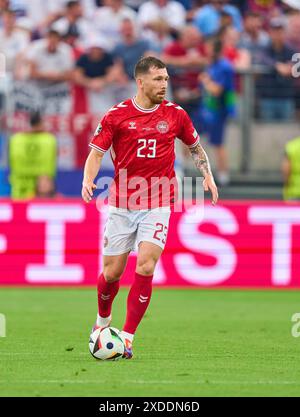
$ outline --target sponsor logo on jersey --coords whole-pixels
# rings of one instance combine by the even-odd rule
[[[95,136],[99,135],[102,130],[102,125],[100,122],[96,130],[95,131],[94,136]]]
[[[136,122],[129,122],[129,127],[127,128],[132,129],[137,129],[136,124]]]
[[[156,128],[159,133],[167,133],[169,130],[169,126],[168,122],[164,121],[160,121],[157,125]]]

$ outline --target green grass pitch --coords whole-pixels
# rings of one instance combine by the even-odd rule
[[[135,358],[130,361],[103,362],[93,359],[88,350],[89,333],[94,321],[96,312],[96,291],[92,289],[22,289],[0,288],[0,313],[5,314],[7,322],[7,338],[0,338],[0,396],[139,396],[171,396],[300,396],[300,339],[291,336],[291,316],[300,311],[299,292],[281,291],[252,291],[155,289],[149,309],[137,333],[134,348]],[[124,321],[127,289],[122,289],[115,302],[113,326],[121,328]]]

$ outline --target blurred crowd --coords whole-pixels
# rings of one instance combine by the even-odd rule
[[[243,74],[254,73],[255,102],[256,116],[268,121],[293,120],[300,111],[300,64],[298,74],[292,71],[300,46],[300,0],[251,0],[245,1],[211,0],[53,0],[46,2],[42,0],[0,0],[0,108],[5,112],[8,105],[15,111],[39,111],[44,114],[103,113],[113,105],[133,95],[135,91],[133,72],[134,65],[140,57],[151,54],[159,57],[167,63],[171,79],[169,97],[187,110],[200,132],[207,133],[211,143],[215,148],[220,183],[228,183],[228,170],[226,154],[223,145],[224,131],[228,117],[234,116],[236,99],[243,90]]]
[[[297,83],[291,76],[292,55],[300,50],[300,2],[296,0],[277,1],[273,0],[230,1],[224,0],[147,0],[54,0],[47,2],[40,0],[0,0],[0,49],[6,78],[18,81],[30,81],[40,88],[53,86],[52,91],[47,91],[47,98],[59,97],[62,101],[67,91],[66,82],[88,90],[88,106],[91,111],[98,111],[107,108],[117,100],[129,96],[134,92],[133,73],[134,64],[143,55],[152,54],[161,56],[170,67],[172,92],[174,99],[194,109],[201,92],[201,80],[198,76],[209,64],[206,41],[217,34],[222,43],[222,54],[231,64],[235,71],[245,71],[254,65],[263,67],[257,83],[257,90],[261,100],[259,112],[264,119],[291,118],[300,104],[294,88]],[[69,111],[68,107],[54,105],[47,110],[54,111],[56,106],[60,111]],[[77,88],[74,99],[84,98]],[[33,89],[22,93],[29,96],[33,94]],[[30,100],[39,101],[38,92]],[[239,83],[237,79],[234,86],[239,90]],[[21,94],[17,88],[16,95]]]

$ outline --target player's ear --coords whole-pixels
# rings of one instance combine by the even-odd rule
[[[140,88],[144,87],[143,86],[143,79],[141,78],[136,78],[137,86]]]

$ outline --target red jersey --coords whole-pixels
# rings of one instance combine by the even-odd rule
[[[197,146],[200,140],[199,136],[186,112],[181,107],[174,103],[166,101],[150,109],[144,109],[139,106],[134,99],[129,99],[110,109],[101,120],[90,145],[95,150],[104,153],[110,149],[111,156],[115,169],[115,175],[113,184],[110,189],[109,204],[118,207],[130,209],[147,209],[164,206],[172,205],[177,184],[174,170],[175,154],[175,139],[179,138],[190,148]],[[167,188],[168,181],[170,185],[169,194]]]

